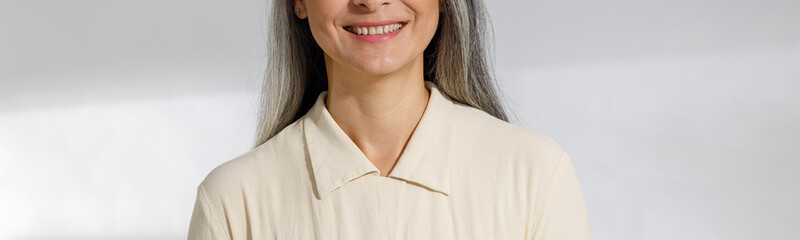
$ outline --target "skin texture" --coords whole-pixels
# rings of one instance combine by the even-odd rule
[[[326,106],[336,122],[365,155],[379,170],[381,176],[388,176],[395,165],[423,114],[430,94],[424,85],[423,70],[423,52],[435,34],[443,1],[435,0],[295,0],[295,8],[300,9],[299,18],[307,19],[315,40],[325,53],[325,61],[328,79],[328,94],[326,100]],[[387,41],[376,43],[365,43],[354,38],[343,28],[356,23],[385,21],[396,20],[407,23],[398,35]]]

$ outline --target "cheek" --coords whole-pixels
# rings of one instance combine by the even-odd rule
[[[309,25],[314,40],[317,44],[325,53],[330,54],[338,54],[338,45],[336,37],[336,33],[330,27],[330,23],[325,21],[315,22],[312,23],[310,20]]]
[[[438,11],[432,11],[428,13],[430,14],[427,18],[426,25],[426,29],[431,36],[435,33],[438,27],[439,21],[441,20]]]
[[[421,25],[420,28],[427,33],[431,32],[435,32],[438,24],[440,14],[439,9],[439,4],[438,0],[424,0],[414,2],[414,8],[418,22]]]
[[[330,34],[326,28],[325,27],[325,23],[317,19],[313,19],[309,18],[309,27],[311,32],[314,39],[320,46],[324,46],[328,42],[330,38]]]
[[[439,14],[436,7],[438,5],[433,5],[433,8],[426,9],[424,12],[418,12],[417,19],[417,26],[419,33],[417,39],[425,46],[427,46],[435,33],[437,29],[439,21],[440,21]]]
[[[311,5],[307,7],[315,9],[310,11],[307,19],[308,21],[310,30],[314,39],[320,47],[327,51],[334,42],[337,34],[334,24],[333,16],[336,8],[326,1],[316,1]]]

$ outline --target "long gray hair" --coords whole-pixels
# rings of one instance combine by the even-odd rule
[[[435,83],[443,93],[455,101],[477,108],[501,120],[508,121],[505,109],[499,99],[493,67],[493,39],[490,19],[482,0],[444,0],[444,11],[440,16],[439,26],[430,44],[424,51],[424,79]],[[324,54],[313,38],[307,20],[297,18],[293,13],[294,0],[274,0],[272,9],[268,43],[269,55],[260,101],[255,147],[264,143],[283,129],[306,114],[313,105],[319,94],[327,89],[327,77],[325,69]]]

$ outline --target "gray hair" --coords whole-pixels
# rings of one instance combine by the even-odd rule
[[[444,0],[444,11],[441,15],[437,31],[424,53],[425,80],[434,82],[444,94],[455,101],[481,110],[508,123],[507,113],[499,99],[493,67],[493,39],[490,19],[482,0]],[[327,89],[327,77],[325,69],[324,54],[313,38],[307,20],[298,19],[294,14],[294,0],[274,0],[271,14],[272,18],[268,35],[268,63],[260,99],[255,147],[264,143],[286,127],[306,114],[313,105],[319,94]]]

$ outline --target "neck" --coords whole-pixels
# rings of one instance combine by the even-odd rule
[[[389,74],[368,76],[354,71],[347,71],[342,67],[337,65],[326,56],[326,63],[328,78],[328,93],[326,99],[326,107],[339,126],[361,150],[370,161],[381,171],[381,175],[387,176],[396,162],[426,109],[429,96],[429,92],[424,85],[423,65],[422,56],[408,66]]]

